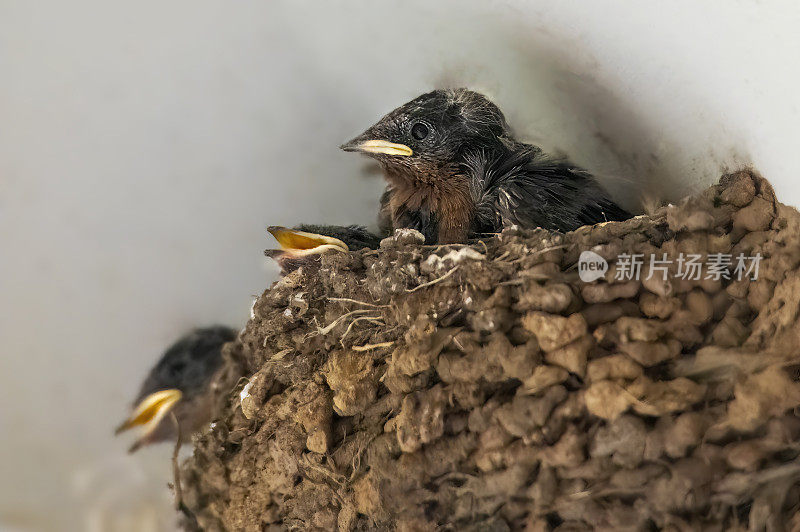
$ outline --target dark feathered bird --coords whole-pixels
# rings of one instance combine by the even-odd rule
[[[182,433],[187,435],[197,431],[205,424],[211,422],[212,410],[212,394],[207,393],[213,380],[223,363],[221,351],[224,344],[235,339],[237,334],[236,330],[221,326],[194,329],[170,346],[152,369],[142,385],[131,414],[117,429],[119,433],[135,426],[145,426],[144,434],[130,447],[130,453],[147,444],[175,439],[177,435],[175,426],[171,419],[167,419],[167,413],[174,412],[180,424]]]
[[[504,226],[513,224],[526,228],[539,227],[567,232],[584,225],[630,218],[631,214],[617,205],[589,173],[564,160],[549,157],[538,147],[516,141],[500,109],[481,94],[465,89],[430,91],[393,111],[362,134],[342,146],[345,151],[358,151],[374,157],[381,165],[389,186],[383,200],[382,214],[388,228],[413,228],[423,233],[427,243],[447,243],[462,242],[477,234],[499,232]]]

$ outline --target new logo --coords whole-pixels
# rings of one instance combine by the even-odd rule
[[[600,255],[592,251],[583,251],[580,255],[578,263],[578,271],[580,279],[585,282],[591,282],[603,277],[608,270],[609,266],[607,261]]]

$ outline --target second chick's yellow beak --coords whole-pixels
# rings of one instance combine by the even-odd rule
[[[334,251],[345,252],[349,251],[348,246],[343,241],[333,237],[306,232],[279,226],[272,226],[267,229],[276,239],[281,247],[282,251],[292,256],[297,257],[308,255],[322,254],[328,251]]]

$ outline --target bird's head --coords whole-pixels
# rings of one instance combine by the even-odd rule
[[[434,90],[422,95],[392,111],[360,135],[340,147],[344,150],[361,152],[379,161],[384,168],[394,173],[435,174],[444,167],[457,164],[469,149],[491,149],[503,144],[503,140],[511,137],[503,114],[497,106],[479,93],[465,89]]]
[[[222,349],[224,344],[237,338],[237,330],[222,326],[212,326],[193,330],[171,345],[152,369],[142,385],[139,395],[129,416],[116,430],[117,434],[138,426],[143,430],[140,436],[128,450],[133,453],[142,446],[174,438],[177,434],[177,423],[187,437],[212,419],[212,400],[211,385],[223,364]]]

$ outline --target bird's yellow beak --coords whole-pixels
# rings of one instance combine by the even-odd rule
[[[125,421],[116,429],[115,435],[136,426],[147,426],[146,434],[152,432],[166,415],[182,397],[182,392],[177,389],[169,389],[155,392],[147,396],[138,404],[129,418]]]
[[[292,256],[297,257],[306,255],[319,254],[329,251],[347,252],[350,248],[342,241],[333,237],[300,231],[279,226],[272,226],[267,229],[276,239],[284,252]]]
[[[368,153],[380,154],[398,156],[410,156],[414,153],[411,148],[403,144],[395,143],[383,140],[368,140],[350,145],[350,144],[341,147],[347,151],[360,151]]]

